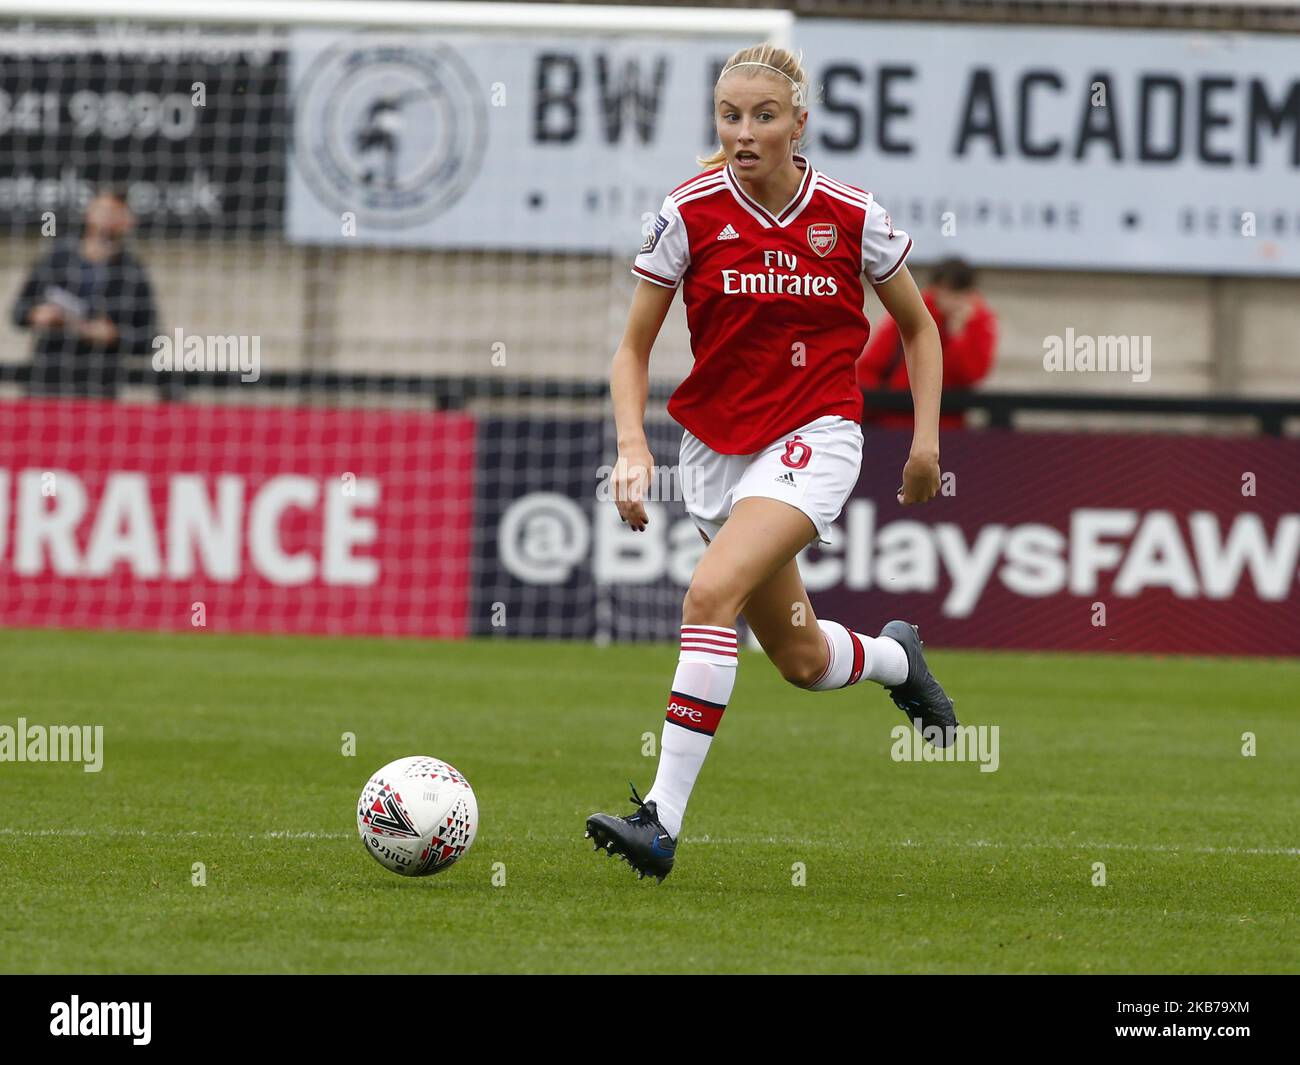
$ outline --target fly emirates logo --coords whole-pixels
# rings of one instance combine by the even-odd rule
[[[833,297],[840,291],[834,276],[798,272],[798,259],[796,255],[780,251],[768,250],[763,252],[763,272],[749,272],[739,269],[725,269],[721,270],[724,294],[774,294],[798,296]]]

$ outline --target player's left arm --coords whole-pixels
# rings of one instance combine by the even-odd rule
[[[927,502],[939,492],[940,483],[938,431],[943,372],[943,357],[938,329],[909,270],[904,264],[885,282],[873,286],[885,309],[896,324],[904,346],[904,352],[914,408],[914,434],[898,500],[904,504]]]

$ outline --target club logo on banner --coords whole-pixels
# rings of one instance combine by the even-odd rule
[[[338,212],[355,211],[358,223],[383,228],[399,228],[431,220],[454,206],[478,174],[483,161],[486,139],[484,92],[467,64],[453,48],[433,42],[415,48],[363,36],[347,39],[327,49],[310,64],[294,95],[296,163],[320,203]]]
[[[829,177],[867,189],[913,239],[921,262],[959,254],[988,266],[1287,275],[1300,274],[1300,215],[1294,210],[1300,128],[1293,44],[1276,35],[1209,35],[1178,31],[910,23],[818,18],[796,20],[793,36],[814,94],[806,136],[809,161]],[[289,81],[297,88],[284,220],[290,242],[337,245],[359,237],[374,245],[634,255],[667,192],[698,171],[697,160],[718,144],[711,88],[729,54],[753,40],[706,35],[532,34],[409,33],[401,39],[304,25],[289,33]],[[808,234],[813,255],[843,254],[834,235]],[[339,214],[352,209],[367,226],[357,233],[340,232]]]

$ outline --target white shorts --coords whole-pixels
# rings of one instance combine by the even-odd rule
[[[762,450],[749,455],[725,455],[710,449],[688,430],[683,433],[680,454],[679,477],[687,512],[708,542],[715,537],[736,502],[745,497],[757,496],[781,500],[799,509],[813,521],[820,543],[829,544],[830,525],[836,520],[859,478],[864,438],[858,422],[828,414],[786,434]]]

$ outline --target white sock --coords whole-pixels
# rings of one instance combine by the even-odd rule
[[[735,683],[737,664],[736,629],[728,627],[682,625],[681,630],[681,649],[667,709],[656,779],[644,800],[655,801],[660,822],[674,839],[679,835],[688,801]]]
[[[909,673],[906,652],[898,642],[888,637],[869,637],[849,629],[838,622],[818,619],[829,650],[829,660],[825,672],[808,690],[820,691],[841,688],[866,679],[891,687],[905,682]]]

